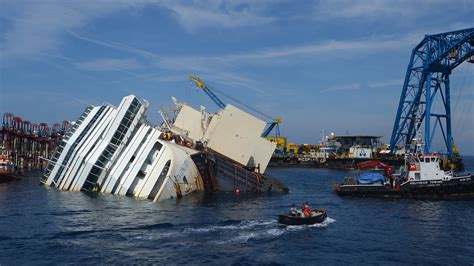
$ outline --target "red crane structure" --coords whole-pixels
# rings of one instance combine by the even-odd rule
[[[69,121],[63,121],[62,125],[58,123],[53,124],[52,131],[46,122],[37,124],[27,120],[23,120],[22,118],[11,113],[4,113],[3,118],[2,125],[0,129],[0,154],[8,157],[15,165],[19,169],[42,169],[46,163],[42,158],[49,158],[62,137],[67,131],[69,127]]]
[[[393,173],[393,168],[390,166],[380,161],[374,160],[370,160],[372,161],[367,161],[357,164],[357,169],[362,170],[369,168],[383,167],[384,175],[387,177],[391,176]]]

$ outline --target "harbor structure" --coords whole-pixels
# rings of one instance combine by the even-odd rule
[[[422,129],[425,143],[424,152],[431,154],[435,136],[444,143],[443,151],[439,152],[441,165],[443,169],[455,168],[462,171],[464,167],[461,156],[456,148],[452,132],[452,127],[450,75],[454,69],[464,62],[474,63],[474,27],[460,30],[437,34],[426,35],[418,45],[413,48],[406,73],[392,132],[389,145],[374,155],[372,150],[358,146],[350,146],[348,152],[337,153],[338,146],[328,145],[319,146],[323,149],[315,149],[317,156],[322,157],[324,166],[332,167],[331,160],[335,163],[335,167],[354,168],[358,160],[379,158],[394,165],[403,163],[403,155],[409,152],[409,148],[417,132]],[[299,165],[299,161],[311,161],[304,166],[318,167],[322,165],[320,160],[313,161],[310,156],[303,155],[303,151],[297,157],[290,153],[295,149],[288,144],[284,153],[277,151],[272,159],[272,165]],[[347,150],[345,138],[339,138],[343,150]],[[353,158],[345,158],[345,154]]]
[[[377,159],[385,162],[397,168],[403,164],[403,156],[404,152],[398,151],[394,154],[390,154],[388,146],[381,141],[382,136],[362,135],[336,135],[332,133],[328,136],[324,136],[322,141],[317,144],[300,144],[288,143],[282,152],[277,149],[272,157],[270,165],[280,167],[306,167],[354,169],[358,163],[369,160]]]
[[[12,113],[3,113],[2,127],[0,129],[0,155],[10,162],[17,170],[42,169],[46,166],[47,162],[41,158],[49,158],[64,134],[69,128],[69,121],[65,120],[62,124],[56,123],[50,128],[47,123],[35,123],[17,116]]]
[[[452,121],[450,94],[450,75],[455,68],[465,61],[474,64],[474,27],[466,29],[425,36],[418,45],[413,48],[404,81],[390,141],[390,149],[392,153],[401,148],[407,149],[419,130],[423,128],[425,147],[425,153],[430,153],[436,132],[440,132],[445,149],[444,153],[454,164],[459,164],[461,159],[455,151],[454,140],[452,134]],[[438,104],[441,108],[434,109]]]

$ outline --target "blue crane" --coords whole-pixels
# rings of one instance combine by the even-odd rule
[[[449,77],[453,69],[465,61],[474,63],[474,28],[467,29],[432,35],[425,35],[424,39],[413,49],[405,78],[390,142],[390,147],[392,154],[397,146],[408,147],[424,121],[424,132],[425,152],[429,154],[431,144],[436,131],[439,127],[445,143],[448,157],[453,158],[453,141],[451,127],[450,82]],[[432,112],[432,107],[436,100],[441,104],[443,110],[439,113]],[[435,98],[438,93],[440,97]]]
[[[189,75],[190,80],[194,82],[195,83],[197,87],[201,88],[216,104],[219,108],[224,109],[225,105],[212,91],[212,90],[207,87],[199,78],[191,75],[190,77]],[[269,122],[267,127],[264,131],[261,136],[264,137],[268,137],[268,136],[275,127],[276,129],[276,137],[280,137],[279,123],[280,124],[281,123],[281,119],[282,118],[278,117],[271,122]],[[243,105],[265,116],[268,116],[264,114],[245,104],[241,103]]]
[[[277,138],[281,137],[280,136],[279,124],[281,123],[281,119],[282,118],[278,117],[271,122],[269,122],[267,127],[262,134],[262,135],[260,136],[265,138],[269,136],[269,135],[275,127],[275,137]]]
[[[193,76],[189,76],[190,80],[194,81],[196,85],[200,88],[216,103],[219,108],[223,109],[225,106],[225,105],[209,88],[198,78]]]

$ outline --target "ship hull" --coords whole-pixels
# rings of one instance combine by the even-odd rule
[[[18,175],[7,173],[0,173],[0,183],[5,183],[10,182],[15,180],[20,179],[20,176]]]
[[[268,193],[280,193],[284,194],[289,193],[289,189],[280,181],[270,176],[257,173],[251,170],[246,169],[237,163],[215,152],[208,151],[198,153],[191,156],[198,168],[204,184],[205,191],[212,192],[224,192],[259,193],[263,192]]]
[[[278,218],[278,223],[288,225],[310,225],[318,223],[322,223],[327,218],[327,214],[325,210],[317,210],[317,212],[313,215],[308,217],[304,217],[285,215],[279,215]]]
[[[447,181],[439,180],[409,181],[405,183],[398,189],[391,188],[380,185],[335,185],[335,193],[342,196],[368,197],[381,198],[401,198],[424,199],[449,199],[470,198],[474,198],[474,177],[470,175],[453,178]]]

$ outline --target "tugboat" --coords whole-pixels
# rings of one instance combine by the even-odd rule
[[[392,169],[388,166],[378,161],[371,161],[362,163],[357,166],[360,170],[369,167],[384,167],[384,173],[362,173],[357,179],[351,178],[346,178],[342,184],[337,184],[333,187],[337,195],[344,196],[374,197],[391,198],[439,199],[468,198],[474,198],[474,179],[472,174],[455,175],[453,171],[443,171],[440,167],[440,154],[426,154],[422,153],[424,144],[419,140],[415,139],[416,148],[414,152],[406,154],[405,159],[405,164],[400,173],[396,174],[392,174]]]
[[[9,158],[3,155],[0,155],[0,183],[3,183],[15,180],[20,178],[20,175],[12,161],[8,159]]]

